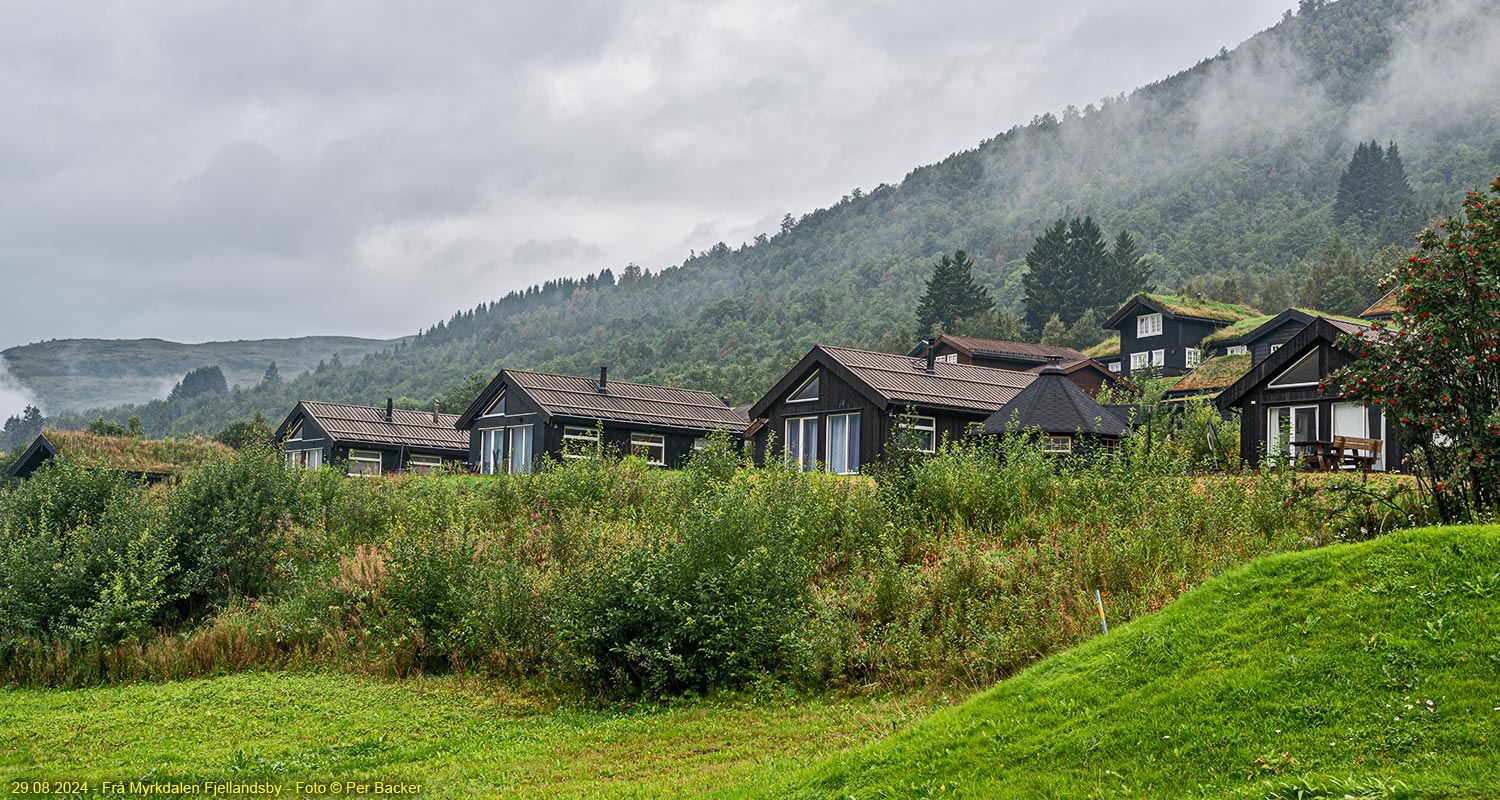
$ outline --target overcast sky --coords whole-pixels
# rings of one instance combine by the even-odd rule
[[[868,189],[1046,112],[1099,100],[1172,74],[1275,23],[1293,0],[1135,0],[898,2],[366,2],[127,2],[0,2],[0,348],[55,337],[158,337],[183,341],[332,334],[397,337],[526,284],[637,262],[655,271],[719,240],[735,245],[775,226],[782,215],[829,205],[855,186]]]

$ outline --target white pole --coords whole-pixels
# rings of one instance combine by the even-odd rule
[[[1102,595],[1100,590],[1096,589],[1096,603],[1098,607],[1101,624],[1104,634],[1108,634],[1108,628],[1103,604],[1102,603]]]

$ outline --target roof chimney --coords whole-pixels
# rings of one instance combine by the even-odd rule
[[[1048,364],[1042,369],[1042,374],[1065,374],[1061,366],[1063,359],[1062,355],[1050,354],[1044,357]]]
[[[935,373],[935,368],[937,353],[935,347],[929,342],[924,342],[926,345],[926,371],[929,375]]]
[[[433,414],[432,416],[434,424],[439,423],[440,410],[440,401],[434,399],[433,408]]]
[[[598,385],[597,392],[602,394],[608,392],[607,381],[607,366],[601,366]]]
[[[730,396],[726,395],[722,395],[720,398],[722,403],[726,406],[731,406],[731,400]]]
[[[388,397],[385,412],[385,421],[389,422],[393,422],[393,398]]]

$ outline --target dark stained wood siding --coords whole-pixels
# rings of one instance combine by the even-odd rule
[[[1210,321],[1181,317],[1176,317],[1163,313],[1162,332],[1158,335],[1141,338],[1137,337],[1137,321],[1139,317],[1154,312],[1146,308],[1138,308],[1120,322],[1121,360],[1121,376],[1129,377],[1131,354],[1164,349],[1164,362],[1160,374],[1167,376],[1181,376],[1189,371],[1186,364],[1186,348],[1199,348],[1203,338],[1223,326]]]
[[[1287,343],[1301,330],[1306,327],[1306,322],[1291,319],[1271,330],[1264,333],[1249,344],[1252,365],[1259,364],[1270,355],[1272,346],[1278,347]]]

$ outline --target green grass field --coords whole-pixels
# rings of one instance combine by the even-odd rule
[[[1346,797],[1500,798],[1500,527],[1434,529],[1398,534],[1376,541],[1268,558],[1229,572],[1160,612],[1037,665],[962,705],[945,710],[885,741],[834,758],[792,776],[767,776],[750,796],[857,798],[951,796],[999,798],[1186,797]]]
[[[421,783],[425,796],[564,797],[695,796],[746,781],[753,774],[789,770],[826,754],[887,735],[928,711],[937,700],[912,697],[875,699],[751,697],[701,700],[664,708],[605,711],[550,707],[538,699],[460,683],[450,678],[386,682],[355,677],[248,673],[214,679],[69,691],[0,690],[0,791],[10,791],[13,780],[89,780],[94,794],[102,780],[157,779],[308,782],[389,780]]]
[[[207,680],[75,690],[0,690],[0,776],[10,779],[82,780],[131,779],[417,782],[428,796],[574,797],[701,796],[872,798],[941,796],[1039,798],[1135,797],[1372,798],[1500,798],[1500,527],[1435,529],[1397,534],[1377,541],[1274,557],[1234,570],[1155,614],[1040,663],[956,708],[934,698],[844,698],[746,694],[624,710],[588,710],[447,677],[386,682],[343,675],[249,673]]]

